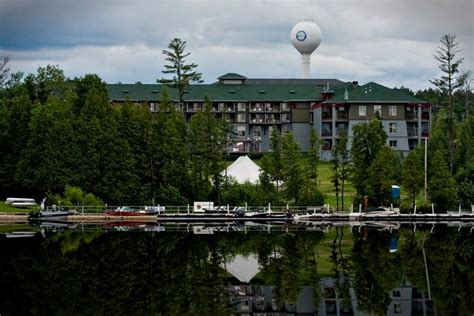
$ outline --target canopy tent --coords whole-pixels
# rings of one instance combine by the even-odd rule
[[[242,183],[249,182],[255,185],[259,180],[260,170],[259,166],[252,161],[248,156],[241,156],[227,167],[227,176],[235,179],[238,183]],[[221,174],[226,177],[226,169]]]
[[[238,279],[238,280],[242,282],[249,283],[250,281],[260,270],[257,256],[253,255],[245,256],[239,254],[234,257],[231,261],[224,264],[223,262],[222,266],[228,272]]]

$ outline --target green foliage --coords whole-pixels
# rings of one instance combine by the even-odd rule
[[[187,65],[185,60],[191,53],[185,53],[186,43],[187,42],[175,37],[168,45],[168,50],[163,50],[162,53],[166,56],[165,59],[170,64],[164,65],[165,69],[161,73],[168,74],[173,74],[173,79],[165,79],[163,78],[157,81],[177,89],[179,94],[179,108],[184,104],[184,96],[188,87],[192,83],[201,83],[202,74],[196,71],[197,65],[193,63]]]
[[[457,188],[455,180],[450,173],[442,152],[438,149],[430,162],[428,186],[428,191],[431,201],[435,204],[438,211],[446,211],[456,207],[457,199]]]
[[[287,132],[282,137],[281,168],[282,179],[284,183],[284,192],[287,203],[293,204],[294,203],[299,204],[300,191],[303,183],[303,175],[301,165],[302,158],[299,152],[299,147],[292,132]]]
[[[412,207],[416,206],[415,205],[415,200],[421,189],[422,189],[423,183],[424,174],[422,165],[420,163],[420,159],[418,156],[418,150],[413,150],[406,158],[404,162],[402,176],[402,183],[404,188],[407,192],[409,198],[412,203]]]
[[[382,146],[379,150],[368,170],[367,187],[367,191],[369,195],[369,203],[374,204],[377,206],[390,204],[391,199],[391,193],[392,185],[395,184],[395,177],[394,166],[396,158],[394,153],[388,146]]]
[[[352,182],[356,190],[357,198],[360,202],[361,198],[369,193],[367,190],[369,186],[367,183],[368,179],[367,170],[370,167],[378,152],[385,144],[387,137],[380,120],[376,115],[368,124],[366,123],[359,124],[353,127],[354,136],[351,149],[351,155],[353,167],[352,172]]]
[[[258,185],[247,183],[240,184],[236,182],[231,180],[228,184],[225,185],[222,195],[222,205],[238,206],[242,206],[246,203],[250,206],[256,206],[262,204],[262,202]]]
[[[103,206],[104,204],[101,199],[97,197],[91,193],[85,193],[80,187],[76,187],[68,185],[66,185],[64,189],[64,195],[55,194],[48,197],[48,203],[69,206],[78,206],[76,207],[85,206]]]

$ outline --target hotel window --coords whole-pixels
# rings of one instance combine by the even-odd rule
[[[389,134],[396,134],[397,132],[397,123],[389,123]]]
[[[397,116],[397,106],[389,106],[389,116]]]
[[[237,130],[238,136],[243,137],[247,136],[246,135],[246,127],[244,126],[237,126]]]
[[[389,143],[390,148],[395,148],[393,149],[397,148],[397,141],[395,140],[390,140]]]
[[[246,122],[246,114],[240,113],[238,113],[237,116],[237,122],[244,123],[242,122]]]
[[[261,126],[255,126],[253,129],[253,137],[261,137]]]
[[[374,114],[375,116],[377,112],[380,118],[382,115],[382,106],[380,105],[374,105]]]
[[[365,118],[366,114],[366,106],[364,105],[360,105],[358,108],[359,116],[364,116]]]
[[[289,111],[289,108],[288,103],[284,102],[282,102],[281,105],[281,111]]]
[[[401,303],[394,303],[393,308],[394,306],[394,314],[401,314],[402,312],[402,308]]]
[[[153,102],[150,102],[149,104],[149,108],[150,112],[156,112],[157,110],[157,104]]]
[[[246,103],[244,103],[240,102],[239,104],[238,102],[238,111],[246,111]]]

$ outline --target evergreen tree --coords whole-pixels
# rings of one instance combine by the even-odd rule
[[[214,199],[220,203],[220,191],[222,180],[221,172],[225,167],[225,147],[227,135],[227,125],[223,119],[219,119],[214,116],[212,112],[212,103],[206,96],[204,109],[197,112],[191,119],[189,127],[190,128],[189,143],[191,158],[190,160],[193,186],[194,200],[209,198],[212,190],[211,181],[214,185]]]
[[[369,195],[369,200],[372,204],[377,202],[376,206],[387,205],[391,200],[391,191],[395,176],[393,167],[396,159],[393,150],[386,146],[382,146],[377,153],[375,158],[368,169],[368,178],[366,182],[368,195]]]
[[[0,189],[3,190],[8,187],[11,183],[6,182],[7,177],[9,171],[5,168],[6,164],[5,158],[10,154],[10,148],[8,148],[9,136],[8,131],[9,133],[9,111],[6,105],[6,99],[0,99]]]
[[[376,156],[380,148],[385,145],[387,135],[384,130],[380,120],[376,115],[368,124],[364,123],[356,125],[353,128],[354,136],[351,148],[351,155],[353,167],[352,172],[352,182],[356,190],[357,197],[359,200],[367,194],[366,188],[367,188],[366,182],[368,177],[367,170]]]
[[[163,204],[179,205],[187,203],[187,198],[191,199],[190,181],[188,174],[190,160],[189,152],[187,147],[188,141],[187,137],[188,133],[186,122],[182,111],[177,109],[169,99],[168,91],[165,87],[162,91],[159,110],[153,117],[152,154],[151,158],[152,180],[151,178],[153,197],[157,195],[159,202]]]
[[[297,203],[299,202],[300,191],[303,184],[303,176],[301,168],[301,155],[299,152],[299,147],[291,131],[282,135],[281,165],[282,169],[281,171],[283,184],[285,188],[284,192],[288,203],[291,201]]]
[[[281,191],[280,190],[280,186],[283,177],[282,172],[282,139],[281,134],[278,128],[274,127],[271,134],[270,139],[270,144],[271,154],[270,154],[272,166],[273,167],[268,170],[272,172],[271,173],[272,179],[276,185],[277,192]]]
[[[55,97],[49,97],[46,103],[38,106],[33,112],[30,126],[31,132],[26,146],[24,155],[20,161],[18,167],[17,176],[25,187],[35,189],[40,192],[60,193],[67,184],[77,185],[77,160],[80,156],[76,143],[75,135],[72,123],[74,119],[70,102],[60,100]]]
[[[168,45],[168,50],[163,50],[162,53],[166,56],[165,60],[170,64],[163,66],[166,68],[161,73],[168,74],[173,74],[173,79],[167,79],[161,78],[158,82],[169,85],[169,86],[178,90],[179,99],[178,100],[178,105],[181,109],[184,103],[184,96],[190,84],[195,83],[201,83],[202,74],[196,71],[197,65],[194,63],[186,64],[185,59],[191,53],[185,53],[186,43],[187,42],[175,37]]]
[[[418,156],[418,151],[413,149],[406,158],[403,165],[402,179],[402,183],[404,188],[407,192],[409,198],[412,203],[413,209],[415,206],[415,200],[421,189],[423,185],[423,177],[424,175],[423,168],[420,164],[420,159]]]
[[[259,185],[262,199],[261,203],[265,204],[270,203],[274,204],[278,202],[279,199],[276,184],[275,185],[273,174],[275,173],[274,169],[274,165],[272,159],[269,154],[264,154],[260,161],[260,169],[261,171],[259,177]]]
[[[457,55],[460,51],[459,46],[459,42],[456,41],[456,35],[444,34],[440,40],[440,45],[434,57],[439,64],[439,68],[443,74],[442,74],[440,78],[430,80],[430,82],[440,89],[447,98],[447,112],[448,116],[447,121],[447,131],[449,142],[449,169],[452,174],[454,171],[455,155],[455,147],[454,143],[455,137],[453,102],[453,94],[461,85],[457,75],[459,72],[459,65],[463,62],[463,58],[457,58]]]
[[[435,153],[430,162],[429,178],[428,187],[428,192],[431,200],[436,206],[438,210],[446,211],[450,208],[455,207],[457,202],[457,190],[456,183],[453,177],[450,173],[442,152],[438,149]]]

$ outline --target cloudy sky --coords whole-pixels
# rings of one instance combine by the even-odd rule
[[[34,72],[38,67],[50,64],[59,65],[68,77],[81,76],[87,73],[96,73],[109,83],[133,83],[137,81],[153,84],[160,77],[164,62],[162,51],[173,37],[178,37],[186,41],[190,55],[187,60],[197,63],[206,83],[213,82],[219,75],[234,71],[251,78],[299,78],[302,74],[299,55],[289,42],[289,35],[293,25],[304,19],[313,19],[321,28],[323,37],[321,45],[312,56],[311,76],[315,78],[335,78],[346,81],[357,80],[362,83],[375,81],[390,87],[403,85],[414,90],[431,87],[429,80],[440,75],[433,55],[443,34],[456,34],[462,51],[459,55],[465,58],[462,68],[473,70],[474,50],[474,0],[326,0],[158,0],[152,1],[88,0],[0,0],[0,55],[10,55],[12,71]]]

